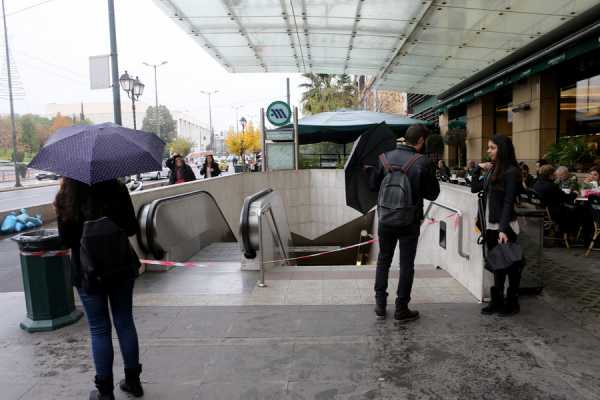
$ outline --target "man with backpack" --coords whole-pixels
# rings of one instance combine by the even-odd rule
[[[394,318],[401,322],[413,321],[419,318],[419,313],[408,308],[414,276],[414,265],[423,214],[423,198],[432,201],[438,197],[440,189],[436,176],[435,166],[429,158],[420,154],[423,150],[429,130],[423,125],[411,125],[405,135],[405,144],[399,144],[396,149],[380,155],[378,164],[370,179],[371,190],[379,192],[377,204],[378,214],[378,237],[380,250],[377,263],[375,287],[376,306],[375,312],[378,319],[386,319],[388,275],[396,246],[399,242],[400,254],[400,273]]]

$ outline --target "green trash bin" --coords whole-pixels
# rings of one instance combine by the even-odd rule
[[[78,321],[82,317],[83,313],[75,308],[71,274],[71,267],[68,250],[62,245],[56,229],[46,229],[21,234],[12,238],[19,246],[27,313],[26,319],[20,324],[21,328],[29,332],[51,331]]]

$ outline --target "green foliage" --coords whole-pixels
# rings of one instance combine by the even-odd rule
[[[301,84],[300,87],[305,89],[301,101],[304,114],[314,114],[322,112],[333,111],[342,108],[351,108],[356,106],[359,101],[358,85],[357,81],[346,74],[339,75],[323,74],[306,73],[302,75],[311,82]]]
[[[584,138],[577,138],[573,139],[561,139],[556,143],[551,145],[548,152],[544,157],[554,164],[566,166],[571,169],[575,169],[579,165],[585,164],[593,162],[595,157],[594,150],[586,143]]]
[[[159,105],[158,110],[158,133],[156,120],[157,118],[156,107],[150,106],[147,109],[143,120],[142,127],[142,131],[157,133],[161,139],[168,143],[172,142],[177,137],[176,124],[168,108],[163,105]]]

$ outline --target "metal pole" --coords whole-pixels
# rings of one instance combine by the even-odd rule
[[[136,120],[136,116],[135,99],[135,95],[134,97],[132,92],[132,102],[133,120],[133,124],[134,130],[137,130]]]
[[[156,127],[155,127],[157,136],[158,135],[160,135],[160,127],[159,110],[158,105],[159,107],[158,98],[157,77],[157,65],[153,65],[154,69],[155,87],[155,115],[156,121],[155,123]]]
[[[114,120],[117,125],[122,125],[121,108],[119,80],[118,59],[117,50],[116,27],[114,8],[114,0],[108,0],[109,24],[110,37],[111,55],[112,82],[113,96],[113,104]]]
[[[214,134],[212,120],[211,98],[211,92],[208,92],[209,112],[209,120],[210,134],[210,138],[209,149],[212,150],[213,143],[214,139]]]
[[[298,108],[294,106],[293,114],[293,118],[294,140],[294,169],[297,170],[299,169],[299,143],[298,120]]]
[[[259,261],[261,273],[261,277],[257,284],[258,287],[266,287],[265,278],[264,256],[263,252],[264,248],[263,239],[263,229],[262,224],[263,210],[260,210],[258,221],[259,225]]]
[[[290,95],[290,77],[286,78],[287,96],[287,103],[291,108]]]
[[[2,0],[3,22],[4,28],[5,44],[6,58],[7,74],[9,94],[10,113],[12,134],[13,154],[13,158],[15,174],[15,187],[20,187],[21,185],[17,161],[17,149],[16,124],[14,110],[14,104],[12,84],[12,80],[10,58],[6,19],[5,4],[5,0]]]
[[[262,148],[262,164],[261,168],[262,172],[266,172],[267,168],[267,163],[266,142],[266,136],[265,121],[264,108],[260,108],[260,126],[261,130]]]

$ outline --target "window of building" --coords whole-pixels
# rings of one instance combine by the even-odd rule
[[[494,134],[499,134],[511,137],[513,132],[512,125],[513,118],[512,107],[512,87],[508,87],[495,93],[494,98],[495,115],[494,116]]]
[[[578,81],[560,88],[560,100],[559,133],[560,137],[569,137],[587,135],[600,135],[600,74],[592,77]]]

